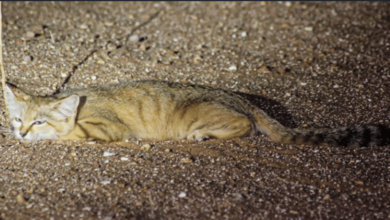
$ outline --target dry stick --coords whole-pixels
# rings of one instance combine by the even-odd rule
[[[53,95],[58,94],[61,90],[67,84],[71,77],[75,72],[78,68],[80,66],[85,63],[88,59],[90,57],[99,50],[96,49],[92,51],[87,55],[87,56],[76,65],[73,66],[71,71],[69,72],[67,76],[63,82],[52,94]]]
[[[107,46],[107,42],[106,45],[102,46],[99,48],[92,51],[81,61],[78,64],[73,66],[71,71],[69,72],[67,76],[63,82],[51,95],[55,95],[59,93],[61,93],[60,92],[68,82],[78,68],[80,66],[85,63],[88,59],[90,57],[101,49]],[[148,20],[144,22],[132,29],[132,30],[127,36],[127,41],[131,35],[138,29],[148,24],[160,14],[162,10],[160,10],[151,16]],[[1,6],[0,8],[1,10]]]
[[[7,102],[5,87],[6,77],[3,66],[2,46],[2,11],[2,3],[0,0],[0,67],[2,78],[3,97],[4,99],[5,115],[5,121],[7,122],[8,115]],[[8,127],[8,123],[6,123],[7,128]]]

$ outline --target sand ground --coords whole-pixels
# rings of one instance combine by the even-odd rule
[[[65,87],[83,87],[142,79],[153,79],[192,82],[250,94],[260,107],[287,126],[300,127],[342,126],[352,124],[390,124],[389,66],[390,62],[390,2],[135,2],[3,2],[3,43],[4,65],[8,81],[37,94],[51,94],[72,74]],[[230,140],[201,142],[181,141],[156,142],[143,140],[106,144],[87,142],[50,141],[34,143],[20,143],[6,129],[3,97],[1,98],[0,193],[0,219],[287,219],[388,219],[390,215],[390,151],[388,146],[369,148],[342,148],[327,146],[303,146],[274,144],[263,136]],[[151,146],[150,150],[140,149],[146,143]]]

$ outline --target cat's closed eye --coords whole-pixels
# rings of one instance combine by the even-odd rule
[[[45,123],[47,121],[37,121],[33,122],[33,125],[41,125]]]
[[[21,119],[16,117],[13,119],[17,122],[21,122]]]

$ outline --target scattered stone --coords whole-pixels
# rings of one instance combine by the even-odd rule
[[[193,160],[191,158],[185,157],[187,158],[183,158],[179,161],[182,163],[193,163]]]
[[[291,94],[290,93],[286,93],[285,96],[287,97],[291,97]]]
[[[128,161],[129,159],[129,157],[121,157],[120,160],[123,161]]]
[[[31,31],[27,31],[26,36],[28,38],[34,38],[35,37],[35,33]]]
[[[111,50],[115,50],[117,47],[118,46],[114,43],[110,42],[107,44],[107,49],[111,51]]]
[[[80,29],[88,29],[88,26],[85,24],[81,24],[80,27]]]
[[[26,201],[26,200],[22,194],[18,194],[16,197],[16,201],[19,203],[25,203]]]
[[[29,55],[28,55],[23,58],[25,62],[31,62],[33,59],[33,57]]]
[[[96,62],[99,64],[105,64],[105,62],[101,59],[100,59]]]
[[[260,67],[258,71],[260,74],[271,74],[272,73],[268,68],[266,65],[264,65]]]
[[[164,151],[167,153],[171,152],[171,149],[165,149]]]
[[[326,194],[323,199],[324,200],[329,200],[330,199],[330,195],[328,194]]]
[[[104,157],[113,156],[116,154],[113,152],[105,151],[103,154]]]
[[[87,207],[82,208],[83,211],[91,211],[92,209],[92,208],[87,206]]]
[[[246,37],[247,35],[247,33],[245,31],[241,33],[241,37]]]
[[[109,180],[104,180],[106,181],[101,181],[101,184],[104,185],[110,184],[112,182]]]
[[[294,215],[298,214],[298,212],[294,210],[290,210],[289,212],[290,214],[294,214]]]
[[[185,198],[187,196],[185,192],[179,192],[181,193],[177,196],[180,198]]]
[[[333,88],[339,88],[340,86],[336,84],[336,85],[333,86]]]
[[[309,32],[313,31],[313,27],[309,26],[307,27],[305,27],[304,30],[308,32]]]
[[[97,76],[91,76],[91,78],[94,82],[97,78]]]
[[[143,43],[142,43],[139,48],[140,50],[145,51],[146,51],[146,45]]]
[[[148,144],[146,144],[142,146],[141,149],[142,150],[147,151],[151,149],[151,146]]]
[[[109,22],[108,21],[104,22],[104,25],[107,26],[113,26],[114,24],[114,22]]]
[[[305,82],[300,82],[300,85],[305,86],[308,84]]]
[[[358,185],[364,185],[364,182],[360,180],[358,180],[354,182]]]
[[[232,67],[231,65],[228,69],[229,71],[233,71],[232,72],[237,70],[237,68],[234,64]]]
[[[65,73],[61,73],[61,77],[64,78],[65,78],[69,75]]]
[[[72,157],[76,157],[77,155],[77,154],[73,149],[70,154]]]
[[[132,42],[138,42],[139,38],[139,36],[137,35],[132,35],[131,37],[130,35],[129,41]]]

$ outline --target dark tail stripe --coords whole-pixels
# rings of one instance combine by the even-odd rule
[[[379,126],[371,125],[360,125],[358,126],[352,126],[336,128],[305,129],[295,129],[291,130],[290,137],[284,140],[288,139],[290,143],[296,143],[317,144],[326,143],[331,145],[340,146],[356,146],[360,147],[367,146],[378,146],[390,141],[390,136],[390,129],[386,129],[386,127],[378,125]]]

